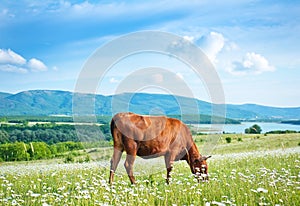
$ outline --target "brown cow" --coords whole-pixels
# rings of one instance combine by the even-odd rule
[[[170,173],[172,169],[172,165],[174,161],[182,160],[186,160],[190,167],[192,173],[196,175],[198,178],[203,177],[207,177],[208,167],[206,161],[210,157],[201,156],[192,138],[192,136],[187,126],[178,119],[170,118],[163,116],[144,116],[135,114],[130,112],[128,113],[118,113],[112,118],[111,125],[111,131],[114,143],[114,150],[111,162],[109,184],[113,182],[114,173],[118,165],[123,151],[125,150],[127,154],[124,165],[130,180],[133,185],[135,183],[135,179],[133,175],[133,166],[136,156],[137,155],[145,159],[152,158],[160,156],[164,156],[166,168],[167,168],[167,183],[169,183]]]

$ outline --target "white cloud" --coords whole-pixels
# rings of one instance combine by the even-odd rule
[[[20,67],[8,64],[4,64],[6,65],[0,65],[0,71],[15,73],[21,73],[23,74],[28,73],[28,70],[22,67]]]
[[[78,14],[87,14],[93,12],[96,8],[96,6],[86,1],[78,4],[74,4],[72,7],[73,11],[77,13]]]
[[[225,39],[221,33],[214,32],[210,32],[208,35],[202,36],[198,42],[198,43],[200,47],[211,61],[214,63],[217,63],[217,56],[219,52],[223,49],[225,43]]]
[[[227,51],[236,51],[240,48],[239,47],[236,43],[232,42],[226,42],[225,49]]]
[[[28,61],[23,57],[10,49],[0,49],[0,71],[5,72],[22,73],[26,73],[30,70],[34,72],[43,71],[47,71],[47,66],[41,61],[35,58],[33,58]]]
[[[193,36],[189,36],[185,35],[187,36],[183,36],[184,39],[188,41],[193,42],[194,41],[194,37]]]
[[[229,70],[229,72],[235,75],[257,74],[260,74],[264,72],[268,72],[275,71],[275,67],[269,64],[268,60],[263,56],[259,54],[257,54],[253,52],[248,52],[242,61],[236,61],[232,63],[232,67]]]
[[[16,53],[10,49],[6,50],[4,49],[0,49],[0,64],[13,64],[22,65],[26,64],[26,59],[24,58],[20,55]]]
[[[113,77],[111,77],[109,81],[111,83],[118,83],[120,81],[118,80]]]
[[[43,62],[37,59],[33,58],[29,60],[28,65],[28,66],[31,70],[32,71],[36,72],[41,71],[47,71],[48,68],[47,67]]]

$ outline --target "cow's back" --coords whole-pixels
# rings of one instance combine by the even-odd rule
[[[133,113],[127,112],[129,113],[119,113],[114,116],[112,120],[113,121],[115,126],[119,131],[121,133],[125,136],[129,138],[135,139],[137,141],[147,141],[152,139],[160,135],[162,131],[166,128],[166,123],[168,118],[163,116],[156,116],[138,115]]]

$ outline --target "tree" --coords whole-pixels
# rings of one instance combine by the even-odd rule
[[[2,130],[0,130],[0,144],[7,143],[9,142],[9,135],[6,131]]]
[[[41,159],[45,159],[50,158],[51,154],[51,151],[48,145],[44,142],[33,142],[29,144],[30,146],[30,148],[28,150],[29,155],[30,153],[31,159],[36,159],[34,160]]]
[[[21,142],[17,142],[15,143],[8,143],[0,145],[0,158],[4,160],[5,161],[16,161],[29,160],[29,155],[27,152],[27,147],[25,143]]]
[[[231,139],[232,141],[231,137],[226,137],[225,139],[227,143],[231,143]]]
[[[7,118],[5,117],[0,117],[0,122],[7,123]],[[1,124],[0,123],[0,125],[1,125]]]
[[[245,133],[248,134],[260,134],[262,130],[260,126],[256,124],[255,124],[250,127],[245,129]]]

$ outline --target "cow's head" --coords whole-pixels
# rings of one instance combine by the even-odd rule
[[[193,173],[195,174],[199,181],[200,180],[208,180],[208,166],[206,160],[212,156],[203,156],[201,157],[200,158],[195,160],[192,166],[193,168]]]

